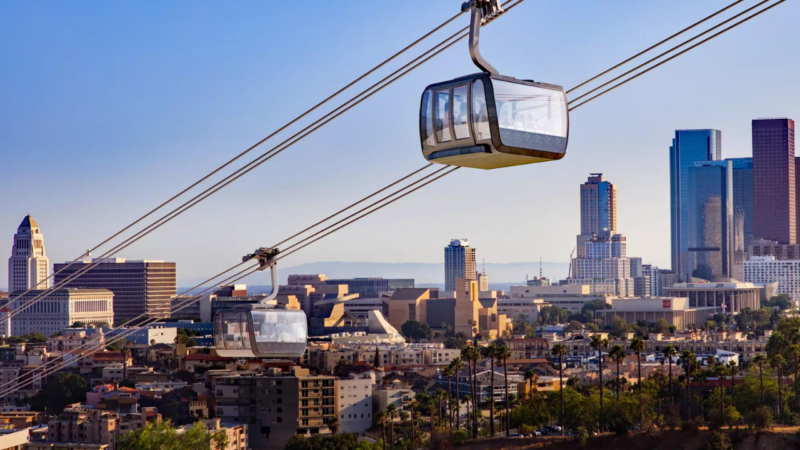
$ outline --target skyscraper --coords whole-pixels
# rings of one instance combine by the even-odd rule
[[[699,130],[676,130],[669,154],[670,160],[671,247],[672,270],[679,274],[684,273],[681,266],[681,255],[688,251],[688,216],[688,205],[687,201],[689,177],[688,172],[695,162],[706,161],[715,161],[721,159],[721,132],[713,129],[703,129]]]
[[[456,279],[461,278],[469,280],[475,280],[476,270],[476,249],[469,246],[468,239],[452,239],[449,244],[445,249],[445,291],[456,291]]]
[[[108,289],[114,293],[113,309],[114,319],[117,324],[145,314],[149,317],[153,317],[160,313],[167,316],[170,306],[170,299],[176,295],[176,266],[175,262],[153,261],[128,261],[124,258],[110,258],[95,266],[65,284],[64,288]],[[86,260],[67,267],[69,263],[55,264],[56,278],[54,282],[58,283],[85,268],[85,264],[92,263]]]
[[[711,162],[698,162],[688,169],[687,201],[686,216],[687,220],[686,237],[687,249],[681,253],[681,270],[679,274],[684,281],[693,277],[711,280],[721,277],[731,277],[733,266],[734,234],[733,163],[729,161],[713,161]]]
[[[8,263],[8,275],[9,293],[16,291],[22,291],[33,288],[46,289],[50,287],[50,282],[48,278],[49,260],[46,255],[43,239],[39,226],[31,216],[27,215],[20,224],[14,238],[11,256]]]
[[[794,134],[794,121],[787,118],[779,119],[755,119],[752,123],[754,216],[754,234],[756,238],[773,240],[783,244],[793,244],[797,242],[797,219]]]
[[[581,232],[577,239],[578,258],[584,257],[585,242],[591,239],[592,235],[603,236],[610,236],[616,233],[617,227],[616,188],[613,184],[603,179],[602,173],[592,173],[586,182],[580,186]]]
[[[741,239],[745,248],[750,245],[750,242],[753,238],[753,223],[754,219],[753,200],[753,158],[730,158],[725,161],[732,161],[733,177],[733,194],[734,210],[743,212],[743,233],[741,237],[736,236],[737,239]]]

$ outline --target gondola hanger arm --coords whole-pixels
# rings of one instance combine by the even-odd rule
[[[479,49],[480,29],[483,24],[488,22],[499,16],[504,12],[498,0],[471,0],[462,4],[461,10],[464,12],[471,9],[471,18],[469,34],[469,52],[472,60],[475,65],[484,72],[494,75],[499,75],[498,71],[482,57]]]

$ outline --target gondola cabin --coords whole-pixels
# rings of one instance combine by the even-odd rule
[[[222,357],[243,358],[263,357],[276,358],[301,358],[305,352],[308,332],[306,315],[302,310],[258,308],[255,304],[251,306],[220,311],[216,314],[214,322],[214,330],[215,346],[217,354]]]
[[[423,155],[429,162],[457,166],[485,169],[491,169],[563,159],[567,148],[569,126],[567,101],[563,88],[559,86],[522,80],[490,73],[479,73],[428,86],[422,95],[420,113],[420,136]]]

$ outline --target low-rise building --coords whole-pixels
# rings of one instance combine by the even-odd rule
[[[112,324],[114,320],[114,293],[107,289],[71,289],[59,289],[49,292],[46,299],[37,301],[26,308],[11,320],[11,336],[20,336],[34,332],[50,336],[67,328],[76,321],[87,323]],[[31,290],[26,293],[22,292],[12,293],[6,306],[13,309],[24,305],[46,292],[42,290]]]
[[[707,307],[715,307],[720,308],[726,313],[738,314],[742,309],[759,310],[765,287],[747,282],[733,281],[720,283],[715,282],[705,283],[679,283],[664,289],[666,295],[675,297],[688,298],[690,308]]]
[[[672,297],[653,297],[649,298],[623,299],[612,299],[612,308],[604,310],[595,310],[595,317],[601,320],[604,326],[611,326],[618,318],[632,324],[643,319],[649,323],[653,323],[660,319],[664,319],[669,325],[673,325],[680,329],[686,329],[693,325],[698,327],[703,325],[706,321],[711,320],[716,313],[721,313],[723,309],[716,307],[702,307],[698,306],[690,307],[688,298]]]
[[[372,393],[374,385],[374,381],[370,376],[362,377],[354,374],[351,378],[336,380],[336,411],[341,432],[354,433],[362,434],[372,426],[372,416],[373,408]]]
[[[28,444],[28,450],[70,449],[81,450],[114,450],[119,421],[119,415],[107,411],[68,409],[49,421],[48,420],[46,440],[42,442],[33,441]]]

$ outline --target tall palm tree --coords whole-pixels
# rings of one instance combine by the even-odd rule
[[[386,414],[383,410],[379,410],[376,415],[376,421],[381,425],[383,445],[383,450],[386,450]]]
[[[790,345],[790,352],[793,359],[794,383],[794,391],[795,403],[800,399],[800,383],[798,383],[798,372],[800,369],[800,337],[798,334],[800,331],[796,330],[792,330],[790,334],[793,344]]]
[[[332,416],[329,420],[327,425],[332,435],[336,435],[338,432],[340,427],[337,416]]]
[[[443,376],[447,377],[448,381],[447,399],[448,419],[448,427],[452,433],[453,419],[453,409],[451,393],[452,391],[452,378],[454,371],[452,361],[451,363],[443,369],[442,374]]]
[[[390,404],[387,408],[388,418],[389,416],[390,430],[390,449],[393,450],[393,445],[395,440],[394,435],[394,419],[397,413],[397,409],[394,404]]]
[[[533,399],[534,397],[534,393],[535,385],[538,384],[538,375],[534,370],[530,369],[524,375],[524,380],[528,382],[529,386],[530,398]]]
[[[610,349],[608,354],[612,361],[616,362],[616,399],[618,403],[620,399],[620,365],[628,355],[624,348],[621,345],[617,344]]]
[[[498,346],[493,343],[482,349],[482,357],[490,359],[490,406],[489,410],[490,414],[490,436],[495,437],[495,421],[494,412],[495,402],[494,398],[495,386],[495,359],[498,353]]]
[[[477,367],[481,356],[480,351],[477,346],[469,346],[468,351],[472,365],[472,394],[473,392],[472,401],[472,429],[473,439],[478,440],[479,422],[478,415],[480,408],[480,394],[478,386]]]
[[[668,360],[669,368],[669,388],[670,402],[674,404],[674,396],[673,375],[672,370],[673,358],[679,354],[673,345],[668,345],[664,347],[662,353],[664,358]]]
[[[646,350],[646,346],[644,340],[639,337],[633,337],[630,342],[630,349],[635,352],[637,357],[638,375],[638,396],[639,404],[640,426],[643,422],[643,414],[642,391],[641,357],[641,353]]]
[[[411,432],[412,444],[416,445],[417,440],[417,436],[416,429],[418,417],[417,408],[419,406],[417,400],[413,400],[409,403],[408,407],[410,411],[411,417]]]
[[[590,347],[598,352],[599,360],[599,375],[600,397],[600,411],[602,416],[604,400],[603,385],[603,360],[602,355],[603,349],[608,347],[608,339],[599,334],[596,334],[591,337]]]
[[[728,369],[731,376],[732,405],[735,407],[736,403],[735,378],[739,371],[739,367],[735,361],[731,360],[728,365]]]
[[[686,388],[686,394],[687,420],[691,419],[691,397],[690,393],[691,377],[692,366],[696,363],[696,358],[692,351],[687,350],[682,353],[681,359],[684,363],[684,369],[686,373],[686,379],[687,383]]]
[[[455,405],[456,413],[455,411],[456,419],[456,429],[459,430],[460,428],[460,390],[460,383],[459,379],[461,370],[462,370],[467,366],[464,362],[461,357],[456,357],[452,362],[453,368],[455,373],[456,381],[456,400]]]
[[[721,380],[720,385],[720,418],[724,417],[724,401],[725,395],[724,388],[725,377],[728,373],[728,367],[723,363],[719,362],[715,363],[714,372]]]
[[[565,431],[564,414],[565,407],[564,398],[563,373],[563,359],[567,354],[566,348],[563,344],[559,343],[554,345],[551,351],[551,356],[558,358],[560,400],[560,424],[562,436],[563,436]]]
[[[764,355],[758,355],[753,358],[751,362],[756,365],[759,369],[760,394],[760,403],[763,407],[764,403],[764,395],[763,372],[763,367],[767,360]]]
[[[498,360],[502,360],[504,373],[505,403],[505,416],[504,418],[506,422],[505,426],[506,430],[506,437],[510,437],[510,425],[509,418],[510,420],[509,408],[510,410],[509,398],[508,377],[507,362],[508,358],[512,357],[512,351],[505,345],[500,345],[496,351],[496,356]]]
[[[783,404],[782,399],[782,371],[785,364],[785,360],[782,355],[779,354],[770,359],[770,365],[777,370],[778,378],[778,403],[777,410],[779,422],[782,423]]]

